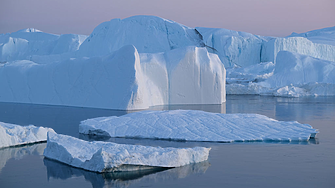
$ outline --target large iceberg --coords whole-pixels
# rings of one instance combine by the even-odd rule
[[[102,23],[96,27],[89,37],[71,34],[61,35],[48,34],[35,29],[26,29],[15,32],[0,35],[0,87],[5,89],[0,90],[0,101],[87,107],[122,109],[143,109],[153,105],[176,104],[219,104],[225,101],[225,77],[224,67],[230,68],[227,77],[227,94],[263,94],[279,96],[333,95],[332,82],[323,82],[319,84],[304,83],[304,88],[293,84],[279,87],[259,84],[278,72],[273,70],[282,63],[282,58],[277,58],[281,51],[287,51],[295,54],[306,55],[328,62],[335,62],[335,27],[326,28],[299,34],[295,33],[286,37],[270,37],[254,35],[249,33],[218,28],[205,28],[201,27],[191,28],[175,22],[154,16],[135,16],[123,19],[115,19]],[[263,67],[264,63],[270,66],[267,68]],[[298,92],[307,94],[288,94]],[[243,68],[252,69],[244,72]]]
[[[79,47],[84,41],[88,37],[84,35],[67,34],[59,35],[45,33],[36,29],[30,28],[28,29],[24,29],[16,32],[0,35],[0,62],[7,62],[17,60],[30,60],[33,56],[40,55],[38,56],[44,55],[59,54],[77,51]]]
[[[114,137],[149,138],[154,139],[166,139],[190,141],[205,141],[222,142],[245,141],[306,141],[315,136],[318,131],[307,124],[301,124],[295,121],[287,122],[275,120],[262,115],[254,114],[222,114],[188,110],[176,110],[172,111],[144,111],[131,113],[123,116],[117,117],[116,116],[95,118],[82,121],[79,127],[79,132],[83,134],[89,134]]]
[[[166,148],[146,146],[118,144],[110,142],[103,142],[97,141],[93,142],[89,142],[72,137],[49,132],[48,135],[47,146],[43,153],[45,157],[56,160],[69,165],[91,171],[98,172],[125,171],[129,171],[149,168],[152,167],[167,167],[167,168],[183,166],[188,164],[201,162],[208,159],[210,148],[199,147],[191,148]]]
[[[47,64],[39,64],[26,60],[16,61],[4,64],[0,69],[0,101],[26,103],[59,105],[127,110],[144,109],[154,105],[173,104],[220,104],[225,102],[225,68],[221,63],[217,55],[209,53],[205,48],[190,47],[172,50],[166,53],[148,54],[139,54],[137,50],[134,46],[128,45],[113,53],[103,57],[79,58],[75,58],[63,61]]]
[[[54,130],[50,128],[38,127],[31,125],[27,126],[23,126],[12,124],[0,122],[0,148],[8,147],[13,146],[29,144],[39,142],[46,141],[47,139],[47,132],[54,132]]]

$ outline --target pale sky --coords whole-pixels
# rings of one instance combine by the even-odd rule
[[[12,32],[26,28],[35,28],[49,33],[64,34],[68,33],[83,34],[89,35],[96,26],[105,21],[108,21],[114,18],[124,18],[136,15],[153,15],[172,20],[191,27],[206,27],[223,28],[240,31],[249,32],[255,34],[271,36],[286,36],[294,32],[299,33],[321,28],[335,26],[335,0],[200,0],[171,0],[167,1],[159,0],[0,0],[0,33]]]

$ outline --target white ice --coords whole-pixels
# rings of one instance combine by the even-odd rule
[[[8,147],[13,146],[28,144],[45,141],[47,140],[47,132],[54,132],[54,130],[50,128],[38,127],[31,125],[27,126],[23,126],[12,124],[0,122],[0,148]]]
[[[304,37],[311,41],[315,43],[326,44],[332,45],[335,46],[335,26],[333,27],[331,27],[320,29],[315,30],[303,33],[299,33],[299,34],[294,32],[289,36],[287,37]]]
[[[123,19],[115,19],[98,25],[89,37],[74,34],[60,35],[48,34],[35,29],[26,29],[15,32],[0,35],[0,93],[0,101],[9,102],[60,105],[128,110],[143,109],[156,105],[173,104],[220,104],[225,101],[226,89],[228,94],[255,94],[279,96],[335,95],[334,87],[332,74],[327,73],[335,60],[335,27],[321,29],[299,34],[294,33],[287,37],[269,37],[217,28],[188,27],[176,22],[153,16],[135,16]],[[307,73],[321,75],[320,69],[325,69],[322,81],[313,80],[305,81],[301,77],[295,76],[299,81],[294,80],[285,85],[271,85],[270,80],[282,76],[293,79],[292,75],[283,75],[284,71],[289,73],[292,65],[299,61],[306,62],[313,58],[321,64],[312,63],[315,69]],[[296,58],[286,58],[283,62],[282,50],[295,54]],[[227,90],[225,85],[226,81],[224,67],[229,68],[227,78]],[[303,75],[298,67],[296,75]]]
[[[139,54],[137,50],[134,46],[130,45],[124,47],[113,53],[103,57],[77,58],[46,64],[38,64],[28,60],[23,60],[7,63],[0,67],[0,101],[24,103],[45,104],[86,107],[129,110],[140,109],[145,109],[155,105],[174,104],[220,104],[225,102],[225,69],[216,54],[209,53],[205,48],[197,47],[189,47],[172,50],[166,53],[153,53]]]
[[[84,35],[69,34],[57,35],[53,34],[45,33],[36,29],[30,28],[28,29],[24,29],[16,32],[0,35],[0,62],[8,62],[16,60],[30,60],[34,56],[38,55],[39,56],[56,54],[60,54],[77,51],[79,47],[84,41],[88,37]]]
[[[91,171],[98,172],[123,171],[136,170],[150,166],[157,167],[176,167],[183,166],[188,164],[202,162],[208,159],[210,148],[199,147],[189,148],[166,148],[146,146],[118,144],[110,142],[101,142],[99,141],[89,142],[72,137],[49,132],[48,135],[47,146],[43,153],[45,157],[76,167]],[[135,168],[130,168],[129,166],[133,166]]]
[[[308,141],[312,135],[313,138],[318,131],[307,124],[301,124],[295,121],[288,122],[275,120],[262,115],[254,114],[222,114],[188,110],[175,110],[173,111],[144,111],[131,113],[123,116],[117,117],[116,116],[95,118],[82,121],[79,127],[79,132],[83,134],[89,134],[116,137],[130,137],[141,138],[166,139],[192,141],[207,141],[222,142],[245,141]]]
[[[228,75],[226,88],[227,94],[256,94],[289,97],[316,96],[331,96],[335,95],[335,62],[323,60],[300,54],[287,51],[280,51],[277,55],[277,59],[276,64],[270,63],[263,63],[242,68],[235,68],[227,69],[227,75]]]

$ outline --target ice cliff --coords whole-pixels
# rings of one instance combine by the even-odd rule
[[[125,110],[144,109],[154,105],[173,104],[220,104],[225,101],[225,69],[216,55],[207,52],[206,48],[189,47],[172,50],[166,53],[148,54],[139,54],[136,48],[132,45],[128,45],[106,56],[74,58],[62,61],[46,64],[38,64],[28,60],[15,61],[4,64],[0,69],[0,101],[26,103],[59,105],[114,109],[121,109]]]

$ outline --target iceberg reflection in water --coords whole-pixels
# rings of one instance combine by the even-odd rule
[[[164,168],[156,167],[143,170],[135,171],[121,172],[101,173],[97,173],[75,168],[59,162],[45,158],[44,158],[43,162],[47,169],[47,174],[48,180],[52,178],[65,180],[74,177],[84,176],[85,180],[91,182],[92,186],[97,188],[108,187],[127,187],[134,183],[145,181],[156,182],[163,180],[173,180],[183,178],[193,174],[198,174],[205,173],[210,165],[208,161],[188,165],[176,168]]]
[[[25,156],[30,155],[43,155],[43,152],[46,147],[46,143],[38,143],[40,144],[36,144],[30,145],[32,144],[26,145],[13,147],[5,148],[0,149],[0,172],[6,164],[8,160],[12,159],[13,158],[17,160],[21,159]]]

